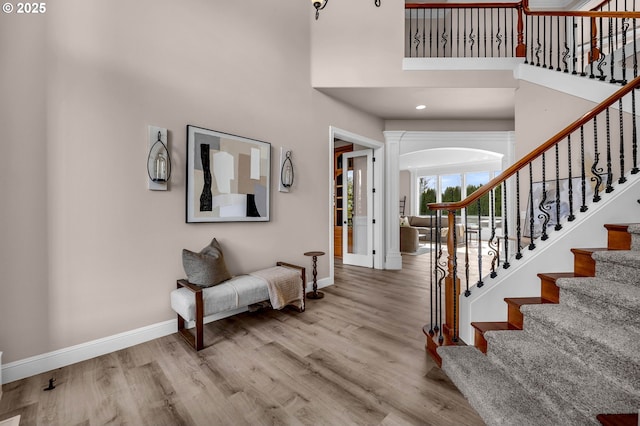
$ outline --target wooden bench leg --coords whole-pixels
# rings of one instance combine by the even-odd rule
[[[187,342],[191,346],[197,351],[198,351],[204,348],[203,335],[203,327],[204,311],[202,291],[198,291],[194,293],[196,313],[195,318],[195,332],[193,333],[184,326],[186,322],[179,314],[177,315],[178,331]],[[178,283],[178,287],[184,286],[179,281]]]

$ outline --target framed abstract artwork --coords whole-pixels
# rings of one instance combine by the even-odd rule
[[[258,222],[270,220],[270,187],[271,147],[269,143],[230,134],[188,125],[187,132],[186,223],[205,222],[228,222],[241,221]]]

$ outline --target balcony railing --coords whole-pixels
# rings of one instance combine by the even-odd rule
[[[523,57],[525,64],[620,84],[638,76],[638,39],[640,35],[637,20],[640,16],[638,0],[610,0],[589,11],[531,11],[527,1],[508,3],[466,3],[462,4],[446,3],[406,3],[405,44],[405,57],[440,58],[476,58]]]

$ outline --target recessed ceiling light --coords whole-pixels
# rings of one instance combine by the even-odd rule
[[[419,105],[417,106],[416,107],[417,110],[422,110],[426,108],[426,105]]]

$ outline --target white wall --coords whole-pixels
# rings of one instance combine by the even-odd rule
[[[380,141],[383,122],[336,102],[311,88],[309,57],[311,8],[308,2],[272,1],[267,7],[262,1],[222,2],[151,0],[59,0],[41,17],[0,15],[1,89],[0,111],[2,226],[0,254],[4,285],[0,303],[0,346],[6,363],[171,319],[168,294],[182,276],[181,248],[199,250],[215,236],[222,243],[230,271],[235,274],[270,265],[280,259],[311,267],[303,252],[316,249],[329,252],[329,204],[323,182],[329,182],[329,125],[333,125]],[[274,160],[281,145],[293,149],[296,180],[291,194],[279,193],[272,184],[271,223],[185,224],[185,136],[187,123],[270,142]],[[146,190],[147,125],[167,127],[174,169],[167,193]],[[318,261],[319,279],[329,276],[328,261]],[[276,160],[272,162],[272,183],[277,181]]]

